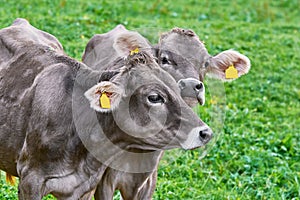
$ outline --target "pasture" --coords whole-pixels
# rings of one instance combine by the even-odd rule
[[[248,74],[235,81],[224,84],[226,95],[226,104],[222,109],[225,118],[224,125],[218,132],[219,138],[205,157],[201,160],[201,150],[186,151],[180,150],[167,151],[159,167],[157,188],[153,200],[162,200],[231,199],[296,200],[300,199],[300,49],[300,0],[273,1],[269,0],[254,1],[240,0],[212,1],[208,0],[198,1],[194,0],[162,1],[106,1],[92,0],[88,1],[62,0],[0,0],[0,29],[9,26],[15,18],[21,17],[29,20],[32,25],[56,36],[63,46],[68,55],[80,60],[85,46],[91,37],[95,34],[109,31],[118,24],[124,24],[129,30],[137,30],[153,43],[157,42],[159,33],[169,30],[174,27],[191,28],[205,43],[209,53],[213,55],[221,51],[232,48],[244,54],[250,58],[252,66]],[[210,113],[214,111],[217,99],[213,99],[208,89],[205,107],[199,107],[195,109],[208,124],[212,121]],[[17,187],[6,184],[3,171],[0,182],[0,200],[17,200]],[[43,199],[54,199],[50,196]]]

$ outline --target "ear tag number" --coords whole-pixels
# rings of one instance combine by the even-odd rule
[[[111,107],[110,100],[106,93],[104,93],[106,92],[102,93],[99,102],[100,100],[100,107],[106,109],[112,108]]]
[[[139,48],[137,48],[135,49],[130,51],[130,54],[131,56],[135,54],[139,53]]]
[[[236,68],[232,65],[231,65],[226,69],[225,74],[225,78],[227,79],[231,79],[238,78],[238,72]]]

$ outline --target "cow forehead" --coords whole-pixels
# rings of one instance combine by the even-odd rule
[[[152,63],[142,64],[140,63],[133,67],[131,67],[125,66],[121,68],[121,72],[117,78],[112,81],[115,82],[115,83],[125,85],[125,90],[129,90],[131,92],[136,89],[144,85],[155,85],[160,87],[165,90],[167,90],[171,93],[180,96],[180,91],[176,81],[175,80],[171,75],[162,69],[157,65],[158,64],[154,62]]]
[[[209,55],[203,43],[199,39],[196,35],[192,35],[180,34],[176,32],[169,32],[169,33],[162,37],[161,38],[160,42],[159,47],[161,50],[166,50],[185,59],[187,59],[191,61],[199,62],[203,60],[205,58],[209,56]]]

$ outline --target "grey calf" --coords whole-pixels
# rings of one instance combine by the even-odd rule
[[[206,74],[225,81],[234,79],[226,79],[225,75],[225,71],[230,65],[234,65],[238,71],[238,77],[248,72],[250,68],[250,62],[247,57],[233,50],[227,50],[215,56],[210,56],[207,51],[203,43],[193,31],[177,28],[175,28],[169,32],[162,35],[158,44],[152,47],[147,40],[140,35],[138,48],[151,52],[156,58],[161,68],[168,72],[178,83],[183,98],[188,105],[192,106],[199,102],[204,104],[204,88],[202,84],[198,79],[203,81]],[[155,187],[156,179],[156,171],[141,173],[131,173],[111,168],[107,168],[104,176],[99,184],[95,195],[95,199],[112,199],[114,191],[117,189],[121,191],[121,195],[125,200],[140,199],[151,199]],[[113,48],[116,38],[133,32],[126,30],[124,26],[119,25],[107,33],[95,35],[89,42],[86,47],[83,57],[83,62],[97,70],[107,70],[116,69],[122,65],[111,64],[110,58],[117,58],[117,53]],[[163,155],[161,154],[157,159]]]
[[[119,40],[114,47],[123,57],[124,64],[119,73],[110,80],[97,83],[101,73],[90,69],[85,65],[64,55],[61,45],[56,38],[33,27],[25,19],[17,19],[12,26],[0,30],[0,56],[0,138],[2,142],[0,146],[0,168],[13,175],[20,177],[19,190],[19,199],[26,199],[31,200],[40,199],[45,195],[50,193],[59,199],[88,199],[100,181],[108,166],[121,163],[125,164],[123,158],[128,158],[128,152],[143,152],[154,153],[147,159],[136,160],[138,166],[145,162],[154,170],[157,166],[161,150],[176,148],[192,149],[205,145],[213,135],[210,128],[198,118],[184,102],[180,95],[180,91],[174,79],[167,73],[160,68],[149,53],[144,51],[131,56],[127,54],[136,44],[136,35],[131,35],[128,40]],[[101,103],[102,96],[107,96],[110,104],[108,108]],[[123,123],[128,119],[133,124]]]

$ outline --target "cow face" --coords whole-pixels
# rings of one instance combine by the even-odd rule
[[[212,131],[205,123],[201,121],[195,113],[189,108],[180,95],[180,90],[177,83],[171,75],[160,68],[151,55],[144,51],[131,55],[127,55],[125,65],[121,68],[120,73],[116,75],[108,81],[104,81],[99,83],[88,90],[85,95],[89,100],[92,108],[100,113],[111,113],[115,122],[109,128],[119,134],[118,138],[111,136],[112,141],[116,143],[121,140],[127,149],[157,150],[175,148],[193,149],[205,145],[212,137]],[[130,49],[136,49],[136,44],[135,35],[129,35],[127,34],[125,38],[121,38],[114,43],[114,48],[123,55],[130,54]],[[101,99],[105,95],[107,102]],[[112,127],[117,126],[118,128]]]
[[[94,35],[87,45],[83,57],[83,62],[92,68],[97,70],[110,69],[117,69],[123,66],[123,65],[110,64],[116,59],[121,56],[124,57],[124,54],[120,51],[113,47],[115,40],[121,40],[117,39],[122,35],[124,41],[129,37],[125,38],[126,34],[137,34],[135,38],[137,45],[136,45],[141,51],[145,51],[151,54],[157,55],[157,49],[153,48],[150,44],[144,37],[137,33],[132,31],[128,31],[123,25],[119,25],[107,33]],[[160,57],[158,58],[158,62],[161,67],[175,78],[179,85],[181,90],[181,94],[185,101],[189,106],[195,106],[199,102],[202,106],[205,102],[204,91],[204,87],[203,83],[199,80],[197,71],[192,67],[193,71],[187,70],[184,65],[178,65],[176,66],[168,61],[176,59],[169,59],[167,53],[165,58],[161,57],[165,54],[160,54]],[[178,56],[179,60],[182,58]]]
[[[189,74],[189,77],[195,77],[199,76],[200,81],[203,81],[206,74],[218,79],[225,81],[230,81],[235,79],[245,74],[249,71],[250,67],[250,63],[249,59],[245,56],[235,51],[231,50],[224,51],[215,56],[210,56],[205,47],[203,42],[199,40],[198,36],[192,31],[179,28],[175,28],[168,32],[162,35],[159,42],[158,47],[157,55],[159,64],[172,75],[176,79],[182,78],[182,74]],[[237,71],[238,76],[237,74],[236,78],[226,78],[225,72],[231,65],[234,66]]]

